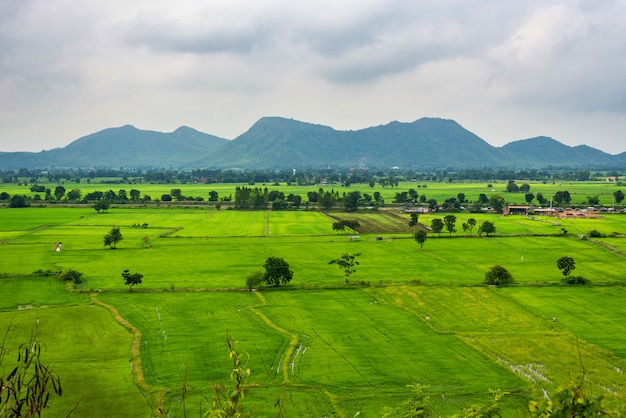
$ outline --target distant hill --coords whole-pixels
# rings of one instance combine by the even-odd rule
[[[589,169],[622,167],[626,165],[626,153],[611,155],[586,145],[570,147],[548,137],[531,138],[512,142],[502,147],[494,147],[453,120],[434,118],[422,118],[410,123],[392,122],[388,124],[351,131],[339,131],[330,127],[278,117],[263,117],[247,131],[233,140],[229,140],[200,132],[188,127],[182,127],[171,133],[140,130],[130,125],[107,129],[78,139],[65,147],[37,153],[20,152],[0,153],[0,169],[64,167],[71,168],[174,168],[178,169],[209,168],[255,170],[266,169],[339,167],[397,167],[418,169],[505,168],[576,167]]]
[[[181,127],[171,133],[165,133],[138,129],[130,125],[116,128],[111,128],[77,139],[65,147],[37,153],[0,153],[0,168],[37,168],[60,167],[75,168],[112,167],[116,168],[123,167],[148,168],[153,167],[180,167],[199,155],[209,153],[223,146],[228,140],[200,132],[188,127]]]

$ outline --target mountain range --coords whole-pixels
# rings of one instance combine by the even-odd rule
[[[39,168],[135,168],[139,169],[162,168],[188,169],[204,168],[254,170],[303,168],[394,167],[422,169],[499,168],[531,168],[562,167],[596,169],[626,167],[626,152],[616,155],[612,155],[586,145],[571,147],[548,137],[538,137],[514,141],[502,147],[495,147],[452,120],[433,118],[422,118],[410,123],[395,122],[359,130],[341,131],[325,126],[278,117],[263,117],[243,134],[231,140],[200,132],[188,127],[181,127],[170,133],[141,130],[130,125],[106,129],[75,140],[65,147],[39,152],[0,152],[0,169]]]

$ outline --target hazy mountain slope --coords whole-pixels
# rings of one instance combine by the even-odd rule
[[[337,131],[327,126],[317,125],[276,117],[261,119],[246,132],[226,145],[211,157],[212,163],[221,167],[235,167],[276,168],[338,166],[350,167],[361,166],[443,167],[502,166],[511,163],[509,153],[493,147],[455,122],[450,120],[426,118],[410,123],[393,122],[389,124],[355,131]]]
[[[260,168],[318,166],[336,162],[335,158],[330,160],[330,155],[335,147],[334,141],[340,133],[329,127],[276,117],[264,117],[258,121],[246,132],[226,144],[208,157],[210,161],[209,166],[232,168]]]
[[[617,164],[617,159],[611,155],[585,145],[570,147],[548,137],[537,137],[511,142],[501,148],[516,156],[528,165],[535,166],[586,166],[591,167]]]
[[[425,169],[499,168],[563,167],[614,168],[626,166],[626,153],[614,156],[585,145],[570,147],[546,136],[516,141],[501,147],[494,147],[453,120],[433,118],[423,118],[410,123],[392,122],[388,124],[352,131],[338,131],[330,127],[278,117],[263,117],[243,134],[230,141],[183,126],[171,133],[141,130],[129,125],[103,130],[76,140],[66,147],[35,153],[0,153],[0,169],[67,167],[72,168],[104,167],[163,168],[189,169],[206,167],[226,169],[233,168],[249,170],[262,169],[324,167],[394,167]]]
[[[64,157],[76,161],[80,161],[89,166],[125,166],[164,166],[183,167],[188,163],[190,156],[195,156],[213,151],[225,144],[227,140],[199,132],[187,127],[182,127],[171,133],[164,133],[152,131],[141,130],[129,125],[123,127],[107,129],[76,140],[65,148],[67,155]]]

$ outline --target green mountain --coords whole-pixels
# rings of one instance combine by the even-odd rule
[[[182,127],[171,133],[140,130],[130,125],[108,129],[80,138],[65,147],[37,153],[17,152],[0,154],[0,169],[67,167],[68,168],[118,167],[135,168],[172,168],[181,169],[204,168],[239,169],[243,170],[337,167],[395,167],[422,169],[499,168],[539,168],[543,167],[616,168],[626,166],[626,153],[611,155],[585,145],[569,147],[551,138],[541,137],[515,141],[501,147],[492,146],[454,121],[436,118],[422,118],[410,123],[396,122],[354,131],[339,131],[330,127],[278,117],[266,117],[259,120],[247,131],[233,140],[228,140],[196,131],[192,128]]]
[[[138,129],[130,125],[116,128],[111,128],[77,139],[65,147],[37,153],[0,153],[0,168],[36,168],[55,167],[82,168],[99,167],[134,167],[139,168],[162,167],[184,167],[191,158],[214,151],[225,144],[228,140],[200,132],[188,127],[181,127],[170,133],[164,133]]]
[[[549,137],[536,137],[512,142],[502,147],[502,149],[519,158],[526,161],[532,161],[534,165],[540,163],[544,166],[559,166],[568,164],[573,161],[572,165],[592,167],[593,166],[610,166],[616,162],[616,157],[585,145],[573,147],[567,146]]]

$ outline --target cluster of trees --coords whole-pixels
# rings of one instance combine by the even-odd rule
[[[617,177],[624,174],[614,170],[593,172],[583,169],[552,168],[538,169],[501,169],[479,168],[456,170],[444,169],[420,171],[385,168],[373,168],[360,170],[346,169],[322,169],[284,170],[243,171],[239,170],[206,169],[182,170],[160,169],[139,170],[133,169],[50,169],[46,171],[22,168],[18,170],[0,170],[0,182],[17,184],[26,178],[30,184],[44,180],[51,182],[71,181],[76,182],[86,178],[88,182],[95,181],[112,184],[158,183],[162,184],[179,183],[245,183],[252,185],[259,183],[287,182],[291,184],[306,185],[320,184],[324,182],[342,184],[346,186],[353,184],[369,184],[372,188],[376,183],[383,187],[396,187],[400,181],[445,181],[449,182],[475,180],[482,181],[490,181],[494,179],[508,179],[521,178],[533,181],[587,181],[596,178]]]
[[[439,234],[445,229],[451,236],[456,230],[456,224],[457,216],[449,214],[442,219],[440,218],[435,218],[431,220],[431,232]],[[484,233],[487,237],[496,232],[496,228],[493,222],[485,220],[478,228],[478,233],[481,237]],[[462,224],[463,231],[465,232],[469,231],[473,235],[473,229],[477,223],[476,219],[470,218]],[[413,220],[411,220],[408,225],[411,226]]]

